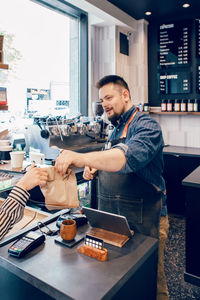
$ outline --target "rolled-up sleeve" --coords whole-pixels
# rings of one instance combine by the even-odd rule
[[[127,142],[118,144],[112,147],[121,149],[124,153],[126,158],[126,163],[122,169],[118,172],[123,173],[136,172],[145,167],[148,163],[152,161],[160,149],[162,149],[164,145],[162,136],[162,132],[160,127],[158,123],[152,118],[148,117],[144,117],[139,119],[131,126],[130,126],[129,130],[127,134]]]
[[[20,221],[23,216],[24,210],[24,208],[28,199],[30,195],[28,192],[17,186],[15,186],[10,193],[6,200],[4,200],[0,208],[0,239],[12,228],[14,224]]]

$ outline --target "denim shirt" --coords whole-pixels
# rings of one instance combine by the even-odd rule
[[[120,148],[124,153],[126,158],[126,163],[123,167],[118,173],[125,174],[133,172],[148,182],[154,185],[158,188],[163,192],[161,216],[166,216],[167,212],[166,202],[165,187],[165,183],[164,179],[162,175],[163,171],[163,151],[164,143],[160,126],[157,121],[152,118],[148,115],[140,112],[138,112],[128,126],[127,135],[124,141],[120,142],[119,140],[126,124],[131,116],[136,111],[136,107],[133,105],[130,109],[121,116],[114,130],[108,140],[108,143],[118,139],[118,143],[111,148]]]

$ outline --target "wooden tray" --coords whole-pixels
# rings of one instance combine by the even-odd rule
[[[24,210],[24,215],[22,219],[17,223],[13,226],[13,227],[7,234],[4,238],[9,236],[9,235],[13,234],[26,227],[29,225],[32,225],[51,215],[50,213],[44,212],[27,206]],[[1,198],[0,199],[0,206],[5,199]]]
[[[8,161],[6,164],[0,165],[0,170],[4,171],[3,170],[12,172],[21,173],[23,174],[24,172],[25,171],[21,168],[11,168],[11,161]]]

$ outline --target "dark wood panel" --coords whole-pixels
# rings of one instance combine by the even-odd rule
[[[177,155],[172,155],[164,154],[164,178],[166,183],[167,195],[167,203],[168,211],[171,213],[185,214],[185,203],[186,199],[185,194],[185,190],[182,184],[182,180],[200,165],[200,158],[198,157]]]

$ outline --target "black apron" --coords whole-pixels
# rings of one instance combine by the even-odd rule
[[[143,234],[153,237],[158,238],[159,234],[159,225],[161,206],[162,192],[158,190],[155,186],[147,182],[135,174],[136,173],[121,174],[113,172],[98,171],[98,191],[97,195],[98,199],[98,208],[101,210],[125,216],[126,217],[131,228]],[[121,138],[112,142],[111,145],[124,142],[126,134],[123,130]],[[126,132],[128,127],[126,126]]]

